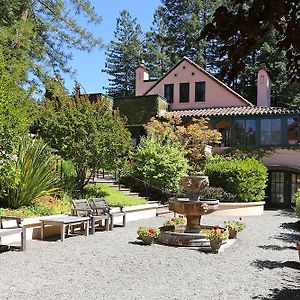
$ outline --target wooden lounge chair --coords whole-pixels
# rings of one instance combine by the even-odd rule
[[[100,213],[97,211],[92,209],[91,207],[86,199],[74,199],[73,201],[72,199],[73,208],[71,209],[72,215],[74,215],[84,217],[88,216],[91,220],[91,224],[92,234],[96,233],[95,232],[95,227],[96,223],[105,220],[105,228],[107,232],[109,229],[109,219],[110,217],[108,213],[104,211]]]
[[[18,217],[6,216],[0,216],[0,245],[1,243],[1,239],[2,237],[20,233],[21,235],[21,245],[20,247],[21,251],[25,251],[26,249],[26,231],[25,227],[21,225],[22,219]],[[16,225],[11,227],[4,228],[3,220],[12,221],[16,221]]]
[[[98,212],[99,214],[102,211],[108,212],[108,213],[110,217],[110,230],[113,230],[114,222],[115,217],[121,216],[123,219],[123,221],[122,226],[125,227],[126,225],[126,213],[123,209],[123,206],[119,206],[120,210],[119,212],[111,212],[111,207],[107,205],[106,201],[104,197],[100,197],[102,198],[94,198],[92,201],[92,208]]]

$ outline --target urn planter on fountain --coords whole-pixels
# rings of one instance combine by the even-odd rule
[[[159,241],[165,244],[177,246],[198,246],[201,248],[210,248],[210,243],[208,237],[208,233],[214,226],[202,225],[200,223],[202,215],[206,215],[211,213],[218,209],[219,200],[209,199],[203,199],[199,197],[200,191],[209,185],[209,181],[207,176],[187,176],[182,178],[181,185],[186,192],[188,198],[179,198],[170,200],[169,205],[169,210],[179,214],[185,215],[187,219],[187,224],[179,227],[170,226],[161,228],[161,232],[159,237]]]

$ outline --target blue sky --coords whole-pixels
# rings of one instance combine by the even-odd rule
[[[136,17],[139,23],[142,27],[143,31],[149,30],[152,22],[154,11],[161,2],[158,0],[94,0],[90,2],[94,5],[95,10],[102,18],[102,22],[96,26],[90,26],[86,27],[96,35],[101,37],[106,46],[113,38],[114,31],[116,26],[116,19],[118,16],[120,11],[124,9],[128,10],[132,17]],[[87,93],[104,92],[103,87],[108,85],[108,78],[106,74],[100,71],[104,68],[105,62],[105,49],[97,50],[88,53],[77,51],[73,51],[73,59],[70,63],[71,67],[76,70],[76,77]],[[74,80],[65,74],[64,78],[66,86],[70,92],[73,90]]]

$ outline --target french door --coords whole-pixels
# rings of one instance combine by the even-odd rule
[[[296,190],[300,188],[300,173],[298,174],[293,172],[281,171],[269,171],[269,178],[267,192],[267,202],[268,206],[279,207],[289,207],[293,206],[295,202],[294,195]]]

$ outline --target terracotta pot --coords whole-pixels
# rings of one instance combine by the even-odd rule
[[[222,244],[222,240],[210,240],[210,245],[213,253],[218,253],[219,250]]]
[[[237,237],[237,233],[239,233],[235,230],[231,228],[228,229],[229,235],[229,239],[236,239]]]
[[[297,241],[296,245],[298,252],[299,260],[300,262],[300,239],[299,241]]]
[[[150,245],[154,242],[154,238],[150,236],[140,236],[140,239],[143,241],[145,245]]]

